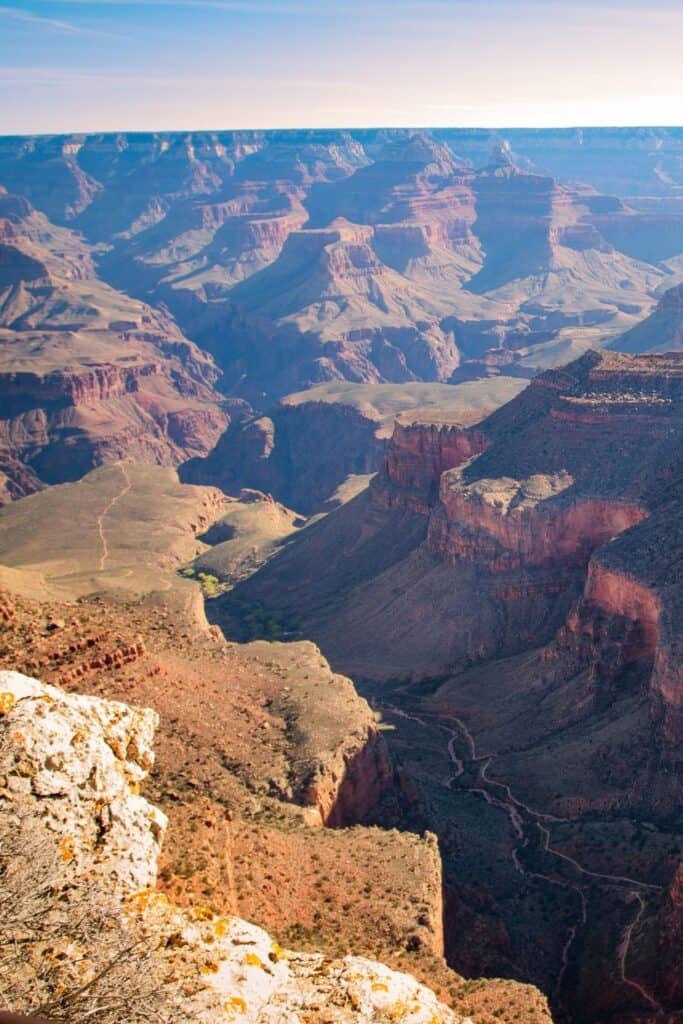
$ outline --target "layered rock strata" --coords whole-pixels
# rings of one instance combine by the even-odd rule
[[[0,404],[0,470],[4,479],[2,498],[13,498],[40,488],[43,484],[75,479],[102,463],[129,456],[153,464],[176,465],[191,456],[206,454],[227,424],[227,416],[213,387],[219,374],[211,359],[183,336],[167,311],[157,310],[113,291],[96,277],[89,248],[72,232],[54,226],[19,197],[0,195],[0,235],[12,237],[13,246],[4,245],[0,254]]]
[[[81,231],[89,244],[98,246],[98,272],[113,286],[171,311],[186,333],[214,355],[225,372],[226,387],[263,408],[284,394],[330,379],[361,381],[466,380],[507,370],[526,377],[596,342],[627,330],[649,313],[661,290],[678,282],[683,226],[676,198],[678,140],[668,132],[653,129],[650,154],[643,153],[643,138],[626,132],[594,137],[586,165],[576,155],[588,153],[584,139],[513,133],[514,143],[492,133],[371,131],[205,133],[96,136],[5,140],[0,151],[0,181],[22,195],[6,208],[0,280],[15,284],[21,266],[27,281],[39,279],[41,255],[17,250],[15,224],[27,199],[57,223]],[[665,174],[651,162],[662,146],[672,154]]]

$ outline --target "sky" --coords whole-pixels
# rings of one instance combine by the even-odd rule
[[[0,134],[19,134],[106,131],[369,126],[469,126],[674,125],[683,123],[683,0],[571,2],[561,0],[181,0],[0,0]]]

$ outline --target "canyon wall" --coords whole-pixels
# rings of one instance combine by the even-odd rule
[[[458,424],[410,423],[408,416],[405,422],[396,422],[381,474],[373,490],[377,501],[386,503],[387,507],[400,506],[427,514],[437,494],[442,473],[459,466],[482,452],[488,445],[488,437],[474,429],[469,430]]]
[[[378,435],[379,422],[373,417],[362,413],[349,404],[310,401],[294,405],[283,404],[272,410],[269,416],[236,418],[208,456],[190,461],[181,471],[182,478],[189,482],[211,482],[231,494],[238,494],[242,488],[251,488],[272,494],[289,507],[307,516],[318,511],[349,476],[371,474],[379,469],[388,441]]]

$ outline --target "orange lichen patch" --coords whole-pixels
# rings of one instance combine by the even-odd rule
[[[200,969],[202,974],[213,974],[217,973],[219,969],[219,965],[214,961],[208,961],[202,965]]]
[[[69,835],[64,837],[61,841],[60,846],[60,858],[66,863],[72,861],[75,855],[75,841],[74,837]]]
[[[142,914],[147,910],[154,907],[168,905],[168,899],[164,894],[151,889],[147,889],[133,894],[127,898],[127,904],[130,910],[135,913]]]
[[[223,1004],[226,1011],[238,1012],[244,1015],[247,1011],[247,1003],[242,997],[234,996]]]
[[[140,795],[141,790],[140,783],[136,782],[129,782],[129,790],[132,795]]]
[[[278,961],[285,959],[287,955],[285,950],[277,943],[273,943],[271,950],[269,955],[271,960]]]
[[[216,916],[213,910],[208,907],[199,905],[191,908],[192,917],[197,921],[212,921]]]
[[[371,986],[372,991],[375,992],[381,991],[386,992],[388,991],[388,985],[383,982],[373,982]]]
[[[245,955],[244,962],[247,966],[259,967],[263,968],[263,962],[259,956],[252,952],[250,952]]]
[[[392,1022],[396,1022],[407,1016],[411,1011],[411,1006],[404,1000],[399,1000],[389,1008],[386,1015],[388,1020]]]
[[[228,934],[230,930],[231,924],[230,920],[226,918],[219,918],[214,925],[214,932],[217,938],[221,938]]]
[[[0,715],[4,715],[10,712],[16,702],[15,696],[10,692],[2,692],[0,695]]]

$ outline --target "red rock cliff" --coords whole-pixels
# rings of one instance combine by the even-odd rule
[[[462,559],[476,562],[490,572],[505,572],[526,567],[568,564],[585,565],[592,551],[625,529],[642,520],[647,514],[642,507],[624,502],[585,498],[558,500],[558,495],[572,486],[573,481],[569,474],[537,474],[523,481],[505,477],[492,480],[481,480],[471,485],[464,484],[457,470],[442,474],[439,491],[440,503],[431,514],[428,541],[432,550],[447,562]]]
[[[393,433],[382,472],[378,478],[373,492],[378,503],[388,507],[404,507],[427,514],[437,495],[441,476],[446,471],[459,466],[486,449],[489,443],[488,438],[475,428],[470,430],[458,424],[406,423],[397,421]]]

